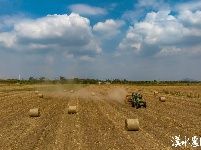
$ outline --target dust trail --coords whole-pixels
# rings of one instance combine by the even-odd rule
[[[126,93],[127,95],[127,90],[126,92],[125,88],[124,88],[119,87],[115,88],[108,92],[108,96],[107,94],[108,99],[114,100],[122,104],[124,104]]]

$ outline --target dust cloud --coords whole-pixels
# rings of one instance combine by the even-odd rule
[[[112,89],[109,91],[107,97],[108,95],[108,99],[114,100],[122,104],[124,104],[125,97],[127,93],[125,89],[120,87],[115,87],[117,88]]]

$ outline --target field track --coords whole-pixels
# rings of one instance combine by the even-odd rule
[[[64,87],[54,86],[51,90],[47,90],[45,86],[41,86],[31,87],[11,87],[0,86],[0,150],[16,149],[23,150],[41,150],[39,149],[48,150],[54,149],[63,150],[107,150],[111,149],[128,150],[152,150],[189,149],[201,149],[201,145],[195,148],[190,145],[192,136],[197,136],[200,140],[201,136],[201,98],[191,97],[184,95],[189,92],[194,93],[201,93],[201,87],[187,86],[179,87],[169,86],[148,86],[114,85],[90,85],[77,88],[74,86],[71,88],[75,91],[71,94],[69,89],[65,92],[63,91]],[[132,107],[124,101],[126,94],[131,91],[138,92],[142,94],[147,103],[147,108],[141,108],[137,109]],[[125,118],[133,119],[138,118],[140,123],[140,131],[125,131]],[[189,140],[186,146],[175,148],[171,145],[174,143],[173,137],[180,135],[182,142],[186,136]],[[41,113],[40,117],[31,118],[28,113],[31,108],[39,108]],[[68,114],[68,106],[77,106],[78,111],[77,114]],[[174,91],[182,91],[184,94],[179,95],[164,93],[164,90]],[[159,96],[166,96],[166,102],[160,102],[158,99]],[[41,98],[33,92],[37,90],[45,96]],[[153,91],[159,91],[158,95],[154,96]]]

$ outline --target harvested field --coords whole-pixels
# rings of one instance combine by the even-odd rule
[[[179,149],[183,148],[188,149],[201,149],[201,100],[199,96],[201,93],[201,86],[143,86],[121,85],[91,85],[87,86],[69,85],[59,85],[47,86],[43,85],[17,86],[10,86],[2,85],[0,89],[0,149],[4,150],[13,149],[25,150],[34,149],[83,150],[112,149],[153,150],[162,150]],[[147,103],[147,108],[141,108],[137,109],[125,102],[126,93],[133,92],[140,92]],[[125,128],[125,119],[139,119],[139,131],[127,131]],[[29,110],[33,108],[40,108],[40,117],[29,117]],[[73,114],[68,114],[69,106],[76,106],[77,113]],[[197,135],[199,146],[193,147],[191,139]],[[180,140],[181,146],[173,147],[172,144],[176,144],[175,136],[180,136]],[[39,98],[35,92],[36,90],[44,95],[44,98]],[[162,103],[159,100],[160,95],[166,97],[166,101]],[[67,91],[73,90],[75,92],[64,92],[64,88]],[[158,91],[158,95],[154,95],[154,91]],[[185,139],[189,138],[185,146]],[[93,96],[91,93],[95,93]]]

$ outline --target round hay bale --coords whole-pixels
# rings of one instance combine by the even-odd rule
[[[74,91],[75,90],[71,90],[70,93],[73,93]]]
[[[126,119],[125,122],[125,127],[127,131],[138,131],[139,129],[139,120],[137,119]]]
[[[35,94],[38,94],[38,91],[35,91]]]
[[[166,101],[166,98],[164,97],[159,97],[159,101],[164,102]]]
[[[77,113],[77,107],[75,106],[69,106],[68,110],[68,114],[73,114]]]
[[[40,115],[40,113],[39,108],[33,108],[35,109],[30,109],[29,114],[30,117],[39,117]]]
[[[38,96],[40,97],[38,98],[43,98],[43,94],[40,93]]]
[[[91,93],[92,96],[95,96],[95,93]]]
[[[158,91],[154,91],[154,95],[157,95],[158,93]]]
[[[66,92],[66,90],[63,90],[63,92]]]

